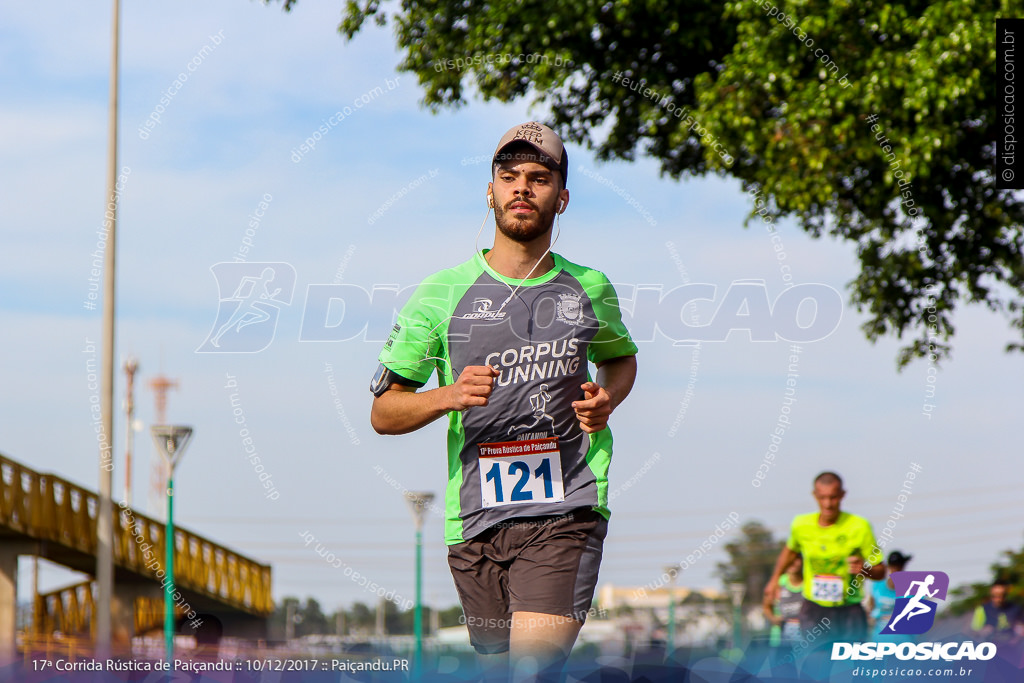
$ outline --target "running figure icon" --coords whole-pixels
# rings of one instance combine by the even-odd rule
[[[917,587],[916,592],[905,605],[903,611],[896,617],[892,621],[888,626],[888,629],[895,632],[895,625],[905,616],[908,620],[914,617],[922,614],[926,614],[932,611],[932,607],[927,604],[920,603],[922,599],[933,597],[941,591],[938,587],[933,591],[929,591],[929,587],[933,584],[935,579],[934,575],[930,574],[922,581],[914,581],[909,584],[907,592],[908,596]]]
[[[215,347],[220,347],[219,340],[227,332],[233,328],[239,332],[248,325],[263,322],[270,319],[270,313],[256,306],[262,301],[271,300],[282,291],[280,287],[271,292],[268,289],[268,283],[274,279],[274,268],[267,267],[262,272],[259,278],[248,276],[241,279],[235,291],[228,301],[239,301],[240,305],[225,324],[221,326],[217,333],[209,342]],[[248,284],[248,294],[242,294]]]
[[[548,390],[548,384],[541,384],[538,393],[530,395],[529,399],[533,413],[534,421],[529,424],[512,425],[507,432],[511,435],[514,432],[520,430],[528,430],[539,424],[542,419],[546,418],[551,422],[553,430],[554,422],[554,418],[546,412],[547,404],[552,398]]]

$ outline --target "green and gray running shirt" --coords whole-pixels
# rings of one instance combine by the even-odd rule
[[[450,545],[468,540],[493,525],[512,518],[562,514],[576,508],[592,507],[608,519],[608,472],[613,448],[610,429],[587,435],[580,427],[570,403],[585,398],[580,385],[590,379],[588,364],[636,354],[637,348],[623,325],[614,288],[603,273],[568,262],[553,252],[555,267],[542,276],[527,280],[510,296],[519,283],[493,271],[479,252],[470,261],[427,277],[404,306],[379,357],[381,364],[413,386],[422,387],[436,369],[440,386],[453,384],[464,367],[490,365],[499,370],[487,405],[449,413],[445,541]]]

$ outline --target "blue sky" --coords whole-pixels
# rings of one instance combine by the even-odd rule
[[[379,341],[307,342],[298,339],[307,286],[340,281],[366,288],[413,285],[429,273],[469,258],[484,211],[489,166],[474,159],[491,153],[502,132],[520,121],[545,118],[544,108],[479,102],[435,115],[422,108],[415,76],[399,72],[390,30],[370,26],[349,45],[336,32],[342,4],[303,2],[290,14],[253,2],[125,3],[122,20],[120,167],[129,169],[119,213],[117,354],[140,359],[135,500],[146,500],[154,400],[145,385],[159,369],[182,384],[169,398],[169,420],[194,426],[195,438],[177,472],[177,518],[181,524],[274,567],[274,598],[311,595],[329,609],[373,598],[301,543],[309,531],[357,571],[403,596],[412,596],[413,525],[399,488],[444,490],[444,425],[401,437],[377,437],[368,426],[368,381],[376,366]],[[915,556],[909,568],[947,571],[953,584],[983,580],[1001,550],[1020,547],[1024,479],[1014,463],[1024,432],[1019,416],[1021,360],[1001,352],[1012,333],[1000,316],[973,307],[958,314],[955,358],[937,373],[931,418],[923,416],[928,363],[895,372],[896,341],[866,342],[844,288],[857,272],[852,247],[827,238],[815,241],[786,222],[779,227],[794,283],[823,283],[843,293],[842,323],[827,339],[802,345],[790,426],[761,487],[751,486],[783,403],[790,353],[787,342],[753,343],[743,331],[694,351],[662,337],[640,343],[640,374],[633,393],[612,418],[617,443],[611,482],[613,515],[601,583],[643,585],[689,554],[731,513],[765,522],[780,537],[794,514],[813,510],[809,481],[822,469],[837,469],[848,482],[845,508],[885,527],[912,461],[921,467],[889,545]],[[85,348],[101,339],[100,311],[82,307],[104,209],[110,11],[105,5],[56,1],[45,14],[26,4],[6,3],[0,11],[0,87],[2,236],[0,449],[6,456],[96,489],[99,461],[90,421]],[[715,284],[720,297],[735,280],[762,280],[771,300],[785,290],[772,242],[760,223],[742,227],[751,202],[735,181],[713,178],[676,182],[661,178],[653,162],[597,164],[589,151],[570,145],[570,202],[555,251],[603,271],[626,293],[637,285]],[[248,260],[290,264],[297,274],[294,298],[282,311],[272,344],[259,354],[196,353],[217,316],[218,289],[210,266],[233,258],[264,195],[269,195]],[[426,524],[426,599],[444,607],[457,600],[445,559],[440,516],[431,515]],[[229,397],[236,390],[256,445],[281,497],[268,501],[244,452]],[[324,122],[380,85],[384,92],[343,118],[296,164],[291,153]],[[137,131],[203,46],[210,46],[143,140]],[[726,556],[719,550],[683,573],[681,584],[717,587],[713,564]],[[123,418],[115,422],[116,496],[122,496]],[[388,205],[388,199],[433,169],[437,173]],[[68,581],[64,575],[47,572],[50,586]],[[331,393],[330,373],[348,428]]]

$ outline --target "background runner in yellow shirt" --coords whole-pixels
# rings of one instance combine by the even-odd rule
[[[870,524],[865,518],[839,510],[845,493],[841,478],[833,472],[824,472],[815,477],[813,494],[819,508],[818,512],[799,515],[794,518],[786,545],[780,553],[772,576],[766,586],[764,600],[766,605],[774,604],[778,597],[778,581],[793,561],[801,554],[803,559],[803,594],[806,600],[801,610],[800,619],[802,630],[808,631],[826,619],[829,626],[826,641],[861,642],[867,637],[867,618],[861,603],[863,596],[862,588],[866,578],[879,580],[885,577],[885,567]]]

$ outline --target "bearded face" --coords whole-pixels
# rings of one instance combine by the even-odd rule
[[[497,228],[506,237],[519,243],[528,243],[549,233],[553,224],[559,201],[568,201],[567,192],[561,189],[561,177],[559,172],[542,163],[536,152],[529,148],[513,147],[502,153],[502,159],[495,167],[494,179],[491,186]]]
[[[552,197],[546,206],[542,206],[536,197],[530,198],[520,196],[511,199],[503,205],[495,204],[495,214],[496,224],[501,233],[510,239],[523,243],[530,242],[549,232],[553,224],[557,202],[557,196]]]

